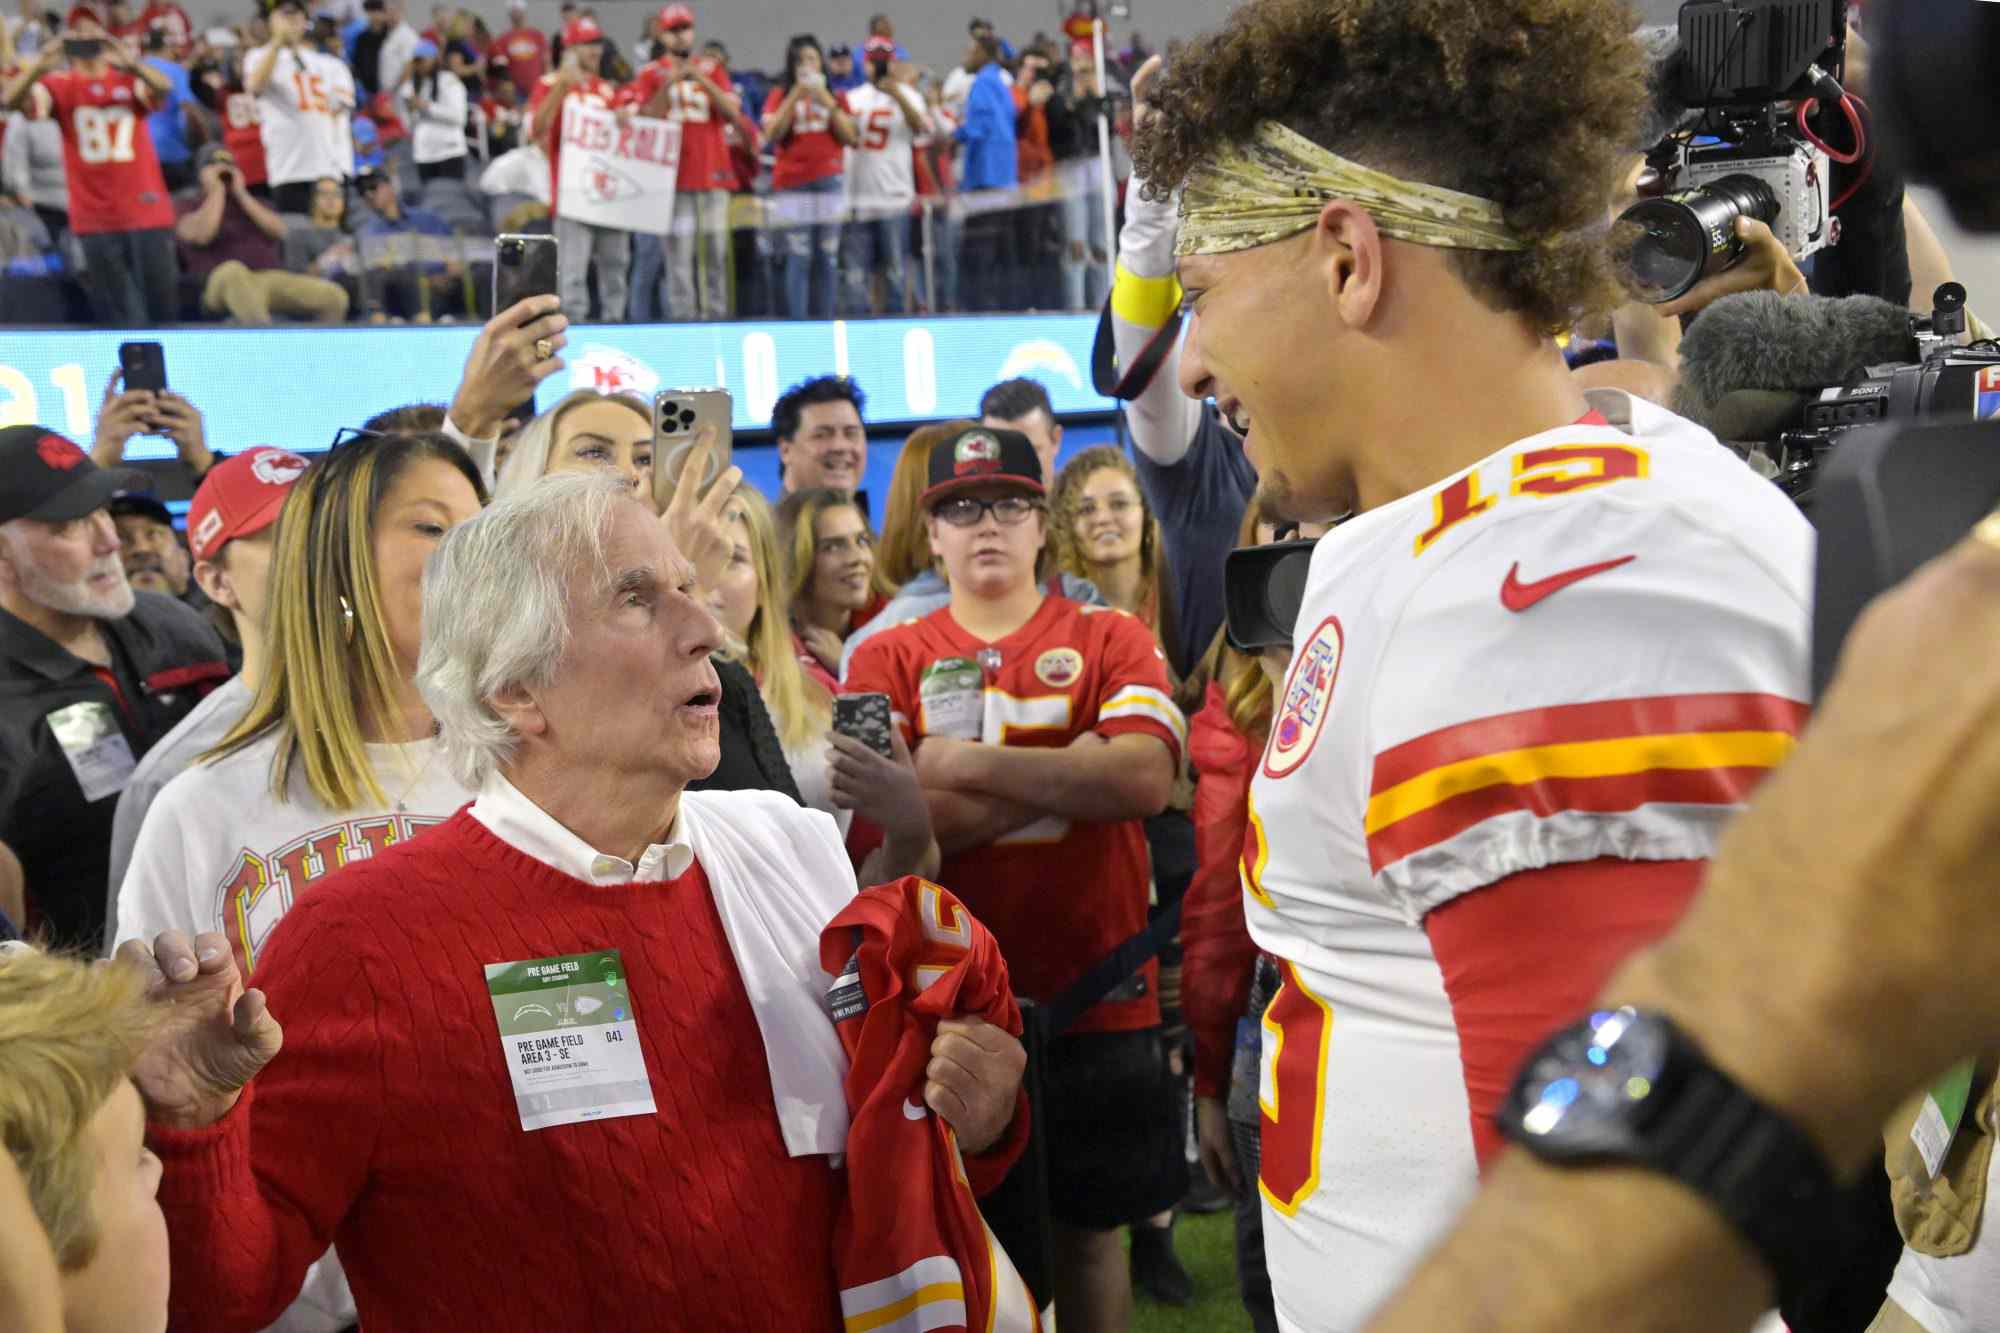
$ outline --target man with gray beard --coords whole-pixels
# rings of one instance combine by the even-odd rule
[[[98,468],[73,441],[36,425],[0,429],[0,839],[17,853],[25,876],[28,932],[46,931],[52,943],[97,949],[102,939],[110,828],[117,800],[138,759],[228,673],[221,641],[204,617],[166,596],[131,589],[120,559],[120,537],[106,508],[115,492],[145,484],[142,474]]]

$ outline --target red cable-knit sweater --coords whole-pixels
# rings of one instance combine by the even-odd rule
[[[349,866],[305,895],[278,928],[257,976],[285,1030],[284,1048],[226,1118],[203,1131],[151,1133],[167,1168],[161,1194],[173,1242],[172,1325],[177,1330],[255,1330],[268,1324],[294,1296],[308,1264],[336,1242],[368,1333],[474,1329],[838,1330],[841,1326],[831,1241],[843,1183],[825,1156],[786,1156],[759,1030],[700,865],[668,883],[599,887],[568,877],[509,847],[464,811],[410,843]],[[527,1131],[521,1129],[484,979],[483,964],[614,948],[621,948],[657,1113]]]

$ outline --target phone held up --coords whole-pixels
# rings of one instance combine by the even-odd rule
[[[117,352],[125,391],[143,390],[158,393],[168,389],[163,345],[156,341],[130,341],[121,343]]]
[[[654,488],[656,501],[663,509],[678,489],[693,449],[705,441],[712,441],[707,468],[695,482],[702,489],[731,465],[733,433],[733,400],[728,390],[716,388],[661,389],[654,397]]]
[[[496,260],[493,271],[493,311],[496,315],[530,296],[558,295],[558,251],[556,238],[549,235],[525,234],[503,234],[496,237]]]
[[[893,758],[891,735],[892,718],[889,695],[881,693],[861,693],[836,696],[833,701],[832,730],[859,741],[886,758]]]

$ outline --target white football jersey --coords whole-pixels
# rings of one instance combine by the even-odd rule
[[[320,52],[285,49],[275,57],[277,67],[258,100],[268,179],[273,186],[330,177],[345,179],[355,174],[350,118],[357,99],[351,71],[343,61]]]
[[[1789,501],[1703,430],[1650,404],[1611,392],[1592,395],[1594,418],[1518,442],[1441,484],[1352,518],[1314,551],[1290,668],[1253,792],[1243,868],[1247,922],[1258,945],[1280,958],[1284,984],[1264,1021],[1261,1175],[1267,1253],[1281,1325],[1314,1333],[1354,1330],[1392,1293],[1475,1188],[1477,1173],[1457,1028],[1422,919],[1442,903],[1525,870],[1608,857],[1638,860],[1706,859],[1751,786],[1791,748],[1807,700],[1812,529]]]
[[[896,93],[866,83],[847,92],[846,99],[856,123],[859,142],[849,150],[845,173],[849,204],[861,208],[908,204],[915,196],[913,156],[917,133],[910,125]],[[901,93],[922,109],[922,94],[906,89]]]

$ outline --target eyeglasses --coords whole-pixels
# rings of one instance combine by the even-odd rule
[[[343,427],[337,431],[329,448],[329,453],[337,452],[346,447],[366,440],[384,438],[386,433],[362,428]]]
[[[933,515],[953,527],[970,528],[980,524],[989,511],[1001,526],[1017,526],[1041,507],[1037,501],[1023,496],[1008,496],[995,499],[978,499],[970,497],[955,497],[940,502],[932,511]]]

